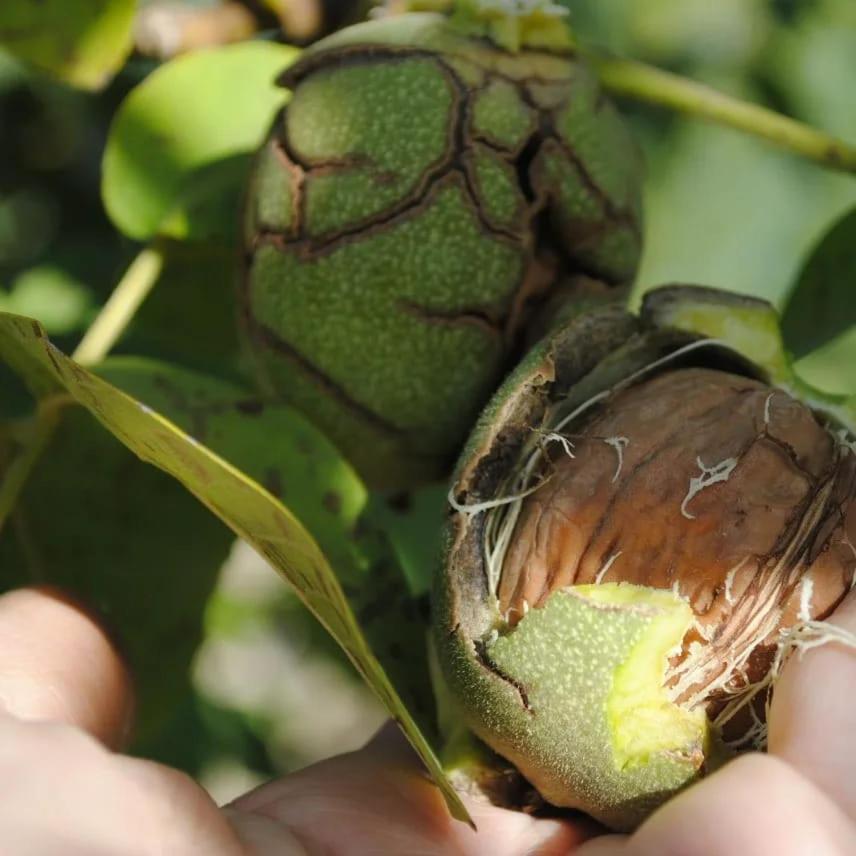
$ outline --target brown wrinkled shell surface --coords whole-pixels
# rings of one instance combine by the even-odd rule
[[[856,456],[821,426],[810,410],[783,392],[743,377],[701,368],[670,371],[612,396],[591,421],[571,437],[574,459],[557,443],[551,445],[553,476],[526,501],[503,568],[498,595],[502,612],[514,623],[527,608],[542,606],[551,592],[566,586],[606,582],[625,582],[677,591],[689,599],[699,621],[684,640],[684,653],[673,661],[672,683],[680,688],[675,700],[702,699],[713,714],[722,695],[760,678],[769,667],[780,629],[790,627],[801,618],[825,618],[850,589],[856,567]],[[682,661],[694,647],[691,674],[681,672]]]

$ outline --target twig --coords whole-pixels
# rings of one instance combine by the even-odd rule
[[[596,69],[605,88],[615,94],[667,107],[678,112],[715,122],[752,134],[793,153],[827,167],[856,175],[856,147],[809,126],[768,109],[727,95],[703,84],[640,62],[599,54],[590,54],[589,58]]]

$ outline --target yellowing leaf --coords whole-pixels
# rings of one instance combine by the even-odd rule
[[[50,344],[38,322],[19,316],[0,314],[0,360],[15,357],[16,366],[49,375],[141,459],[171,474],[233,530],[266,558],[293,586],[303,601],[341,646],[353,664],[399,725],[425,764],[456,818],[470,821],[466,809],[442,771],[440,762],[368,645],[336,577],[318,545],[292,513],[256,483],[147,406],[76,364]]]

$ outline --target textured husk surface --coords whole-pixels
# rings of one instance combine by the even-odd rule
[[[577,57],[534,51],[509,53],[480,40],[459,36],[442,15],[412,14],[352,26],[317,44],[282,77],[293,94],[261,151],[250,183],[245,221],[245,273],[241,284],[242,328],[265,384],[302,408],[348,453],[374,485],[395,486],[442,473],[451,463],[486,400],[518,357],[537,309],[581,275],[608,290],[632,280],[641,247],[640,157],[612,105],[604,98],[594,73]]]

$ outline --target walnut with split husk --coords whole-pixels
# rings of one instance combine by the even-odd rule
[[[839,630],[822,622],[850,591],[856,569],[856,456],[852,440],[856,416],[851,402],[824,397],[802,384],[787,365],[771,306],[708,289],[672,287],[650,293],[638,318],[613,305],[579,314],[537,346],[494,396],[461,458],[450,498],[455,511],[449,524],[447,557],[435,598],[435,645],[445,686],[468,727],[523,774],[550,804],[584,810],[614,829],[630,829],[672,794],[742,750],[764,747],[766,705],[785,656],[838,635]]]

